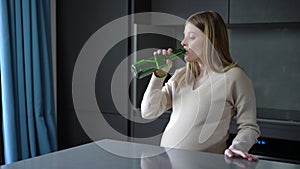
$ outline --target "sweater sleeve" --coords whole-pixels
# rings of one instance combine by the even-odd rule
[[[162,114],[172,106],[172,85],[171,78],[163,87],[163,85],[165,78],[158,78],[153,74],[146,90],[144,94],[143,99],[141,105],[141,114],[143,118],[147,119],[151,119],[159,117]]]
[[[259,127],[256,121],[256,102],[255,95],[253,87],[252,82],[245,73],[241,70],[236,75],[236,79],[233,85],[232,91],[233,91],[234,106],[236,111],[236,119],[238,127],[237,135],[234,139],[229,149],[235,149],[243,151],[248,152],[251,147],[257,142],[257,138],[259,137],[260,133]]]

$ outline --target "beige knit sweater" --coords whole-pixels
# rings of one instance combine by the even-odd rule
[[[158,117],[172,107],[172,111],[170,120],[162,136],[161,142],[161,146],[166,147],[210,152],[223,154],[226,148],[226,141],[229,135],[229,129],[232,118],[236,117],[238,127],[238,131],[237,135],[229,148],[237,149],[246,152],[255,144],[260,133],[259,128],[256,122],[256,103],[255,96],[251,80],[250,80],[242,69],[236,67],[231,69],[225,73],[209,73],[209,78],[202,83],[198,88],[194,89],[192,84],[177,88],[177,84],[172,77],[163,87],[164,78],[158,78],[153,75],[145,92],[141,107],[142,118],[151,119]]]

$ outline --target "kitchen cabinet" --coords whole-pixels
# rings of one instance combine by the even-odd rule
[[[300,14],[299,10],[300,6],[300,0],[284,0],[286,1],[278,0],[230,0],[229,11],[229,24],[237,24],[260,23],[281,23],[300,22]]]
[[[223,18],[226,23],[227,23],[228,19],[228,0],[199,0],[184,0],[186,1],[178,0],[163,0],[165,1],[157,0],[152,0],[152,12],[162,12],[171,14],[176,15],[185,19],[187,19],[191,14],[202,11],[209,11],[207,10],[217,11]]]
[[[78,105],[79,110],[75,110],[73,96],[73,80],[74,68],[77,62],[78,56],[86,43],[99,29],[118,18],[128,14],[128,1],[120,0],[103,1],[91,0],[86,1],[78,0],[67,0],[63,1],[57,1],[57,77],[58,97],[57,119],[58,141],[59,149],[63,149],[78,145],[92,141],[89,133],[85,130],[81,121],[86,119],[80,119],[76,114],[86,114],[88,119],[100,112],[89,107],[90,100],[86,100]],[[122,128],[127,131],[127,121],[122,119],[120,114],[116,112],[111,97],[110,84],[114,70],[119,62],[127,56],[128,45],[126,39],[116,45],[108,52],[98,70],[97,78],[95,80],[95,94],[100,103],[99,108],[102,113],[106,113],[106,117],[118,128]],[[106,132],[96,132],[99,131],[95,128],[89,132],[96,135],[99,134],[99,137],[114,138],[119,137],[107,130]],[[95,44],[100,50],[106,44]],[[79,90],[87,91],[84,85]],[[95,125],[103,125],[108,123],[99,124],[95,121]],[[84,82],[84,76],[80,79]],[[86,67],[91,66],[87,64]],[[84,125],[90,125],[88,123]]]

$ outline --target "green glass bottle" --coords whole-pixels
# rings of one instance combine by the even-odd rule
[[[163,68],[168,66],[166,62],[167,59],[174,60],[179,56],[183,56],[185,54],[186,50],[182,47],[174,51],[169,55],[155,55],[154,57],[147,59],[142,59],[134,63],[131,67],[135,77],[139,79],[140,79],[151,74],[155,71]]]

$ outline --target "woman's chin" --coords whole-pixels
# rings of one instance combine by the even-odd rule
[[[190,62],[190,57],[185,55],[184,58],[184,59],[186,62]]]
[[[198,60],[193,58],[192,58],[188,56],[185,56],[184,59],[185,61],[190,63],[195,62]]]

